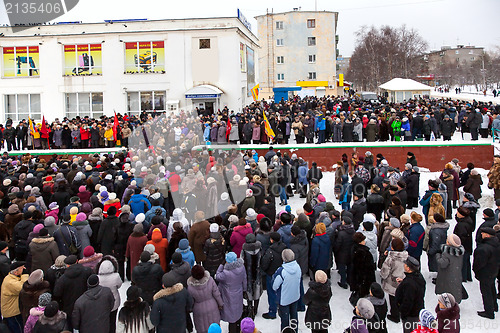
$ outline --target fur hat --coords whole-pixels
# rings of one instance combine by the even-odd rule
[[[397,218],[393,217],[389,220],[391,226],[396,227],[394,228],[399,228],[401,226],[400,222]]]
[[[204,277],[205,273],[205,269],[200,265],[195,265],[191,270],[191,276],[196,280],[200,280]]]
[[[42,282],[43,280],[44,274],[42,270],[40,269],[36,269],[29,275],[28,280],[27,279],[29,285],[35,285]]]
[[[461,245],[461,239],[455,234],[450,234],[447,238],[447,240],[450,246],[456,247],[460,247]]]
[[[373,304],[368,300],[364,298],[360,298],[357,303],[356,307],[360,315],[365,319],[370,319],[374,317],[375,311]]]
[[[65,267],[66,264],[65,263],[66,256],[63,255],[59,255],[56,259],[54,265],[56,266],[54,267],[60,268]]]
[[[246,219],[247,221],[251,221],[256,220],[257,216],[257,215],[256,211],[252,208],[248,208],[246,212]]]
[[[490,208],[488,208],[484,210],[483,213],[485,215],[488,217],[494,217],[495,215],[494,211]]]
[[[286,249],[282,251],[282,259],[284,263],[288,263],[294,261],[295,259],[295,255],[293,251],[289,249]]]
[[[317,270],[315,273],[315,281],[323,284],[327,282],[328,278],[325,272],[321,270]]]
[[[404,235],[404,233],[399,229],[393,229],[390,234],[391,236],[396,238],[403,239]]]
[[[401,224],[408,224],[410,221],[410,216],[406,214],[402,214],[400,217],[400,220]]]
[[[141,213],[139,213],[135,218],[135,222],[139,224],[140,223],[141,223],[145,221],[145,214]]]

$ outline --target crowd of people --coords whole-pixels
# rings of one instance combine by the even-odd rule
[[[180,115],[169,116],[161,133],[148,133],[150,139],[154,134],[161,135],[172,143],[187,139],[214,144],[274,144],[299,143],[401,141],[451,139],[455,132],[470,133],[472,140],[478,140],[479,134],[483,138],[490,136],[493,129],[500,130],[500,119],[496,119],[500,111],[500,106],[491,103],[471,102],[471,103],[448,99],[429,99],[411,100],[406,103],[369,104],[356,97],[306,97],[302,99],[297,96],[288,101],[270,102],[263,101],[251,104],[238,113],[225,108],[218,111],[198,109],[188,112],[181,111]],[[97,148],[121,146],[128,147],[129,141],[133,135],[139,136],[143,134],[141,130],[144,123],[155,118],[156,112],[149,115],[144,112],[138,116],[120,115],[95,119],[84,117],[57,119],[51,123],[30,123],[30,119],[24,119],[16,124],[9,118],[4,126],[0,124],[0,148],[5,146],[7,150]],[[270,137],[265,128],[266,120],[274,133],[274,137]],[[264,120],[264,112],[268,117]]]

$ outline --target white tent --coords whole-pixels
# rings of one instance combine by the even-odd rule
[[[412,98],[419,97],[426,95],[430,95],[431,87],[411,79],[395,78],[379,86],[382,89],[388,92],[389,101],[399,103]]]

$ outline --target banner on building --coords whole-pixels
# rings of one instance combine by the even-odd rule
[[[256,85],[256,86],[251,89],[252,96],[254,101],[258,101],[259,99],[259,84]]]
[[[246,72],[247,70],[247,66],[246,51],[245,44],[241,43],[240,44],[240,68],[242,73]]]
[[[248,97],[251,97],[252,95],[251,89],[255,86],[255,67],[254,50],[247,46],[246,48],[247,66],[247,85]]]
[[[3,77],[39,77],[39,46],[31,46],[25,47],[3,47]]]
[[[165,66],[164,61],[165,57],[164,48],[164,41],[152,41],[148,42],[133,42],[125,43],[125,73],[165,73]]]
[[[68,76],[77,75],[102,75],[102,44],[84,44],[80,45],[64,45],[64,59],[65,63],[64,70],[64,75]]]

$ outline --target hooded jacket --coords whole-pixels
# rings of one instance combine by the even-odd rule
[[[440,253],[436,254],[436,258],[438,269],[438,274],[436,280],[435,294],[450,293],[454,296],[457,303],[460,303],[462,299],[462,272],[463,256],[465,251],[463,246],[457,247],[442,245]]]
[[[118,291],[122,284],[122,281],[118,273],[118,263],[114,257],[110,256],[105,256],[102,260],[99,265],[96,269],[99,276],[99,285],[104,287],[108,287],[111,291],[114,298],[114,302],[113,311],[117,310],[121,303],[119,291]]]
[[[157,332],[163,332],[182,333],[186,331],[186,315],[191,311],[193,304],[193,300],[185,288],[179,283],[171,287],[163,289],[154,295],[154,301],[150,316],[152,324],[156,327]]]
[[[221,235],[219,231],[214,233],[210,233],[210,238],[206,240],[203,249],[206,258],[203,264],[204,268],[209,271],[210,275],[214,277],[217,270],[220,265],[224,263],[225,259],[225,251],[226,247],[225,240]]]
[[[236,253],[237,257],[240,257],[241,252],[243,245],[245,242],[246,235],[251,234],[253,231],[251,226],[248,222],[244,225],[239,225],[235,227],[231,235],[230,240],[233,252]]]
[[[55,260],[59,255],[59,250],[57,245],[53,237],[46,236],[44,237],[39,237],[33,238],[29,246],[31,254],[31,272],[37,269],[41,269],[45,274]]]
[[[115,301],[112,293],[109,288],[98,285],[89,289],[75,302],[74,309],[72,313],[72,324],[74,329],[84,333],[105,333],[109,332],[110,314],[114,306]]]
[[[329,303],[332,296],[331,284],[329,280],[324,284],[313,281],[309,282],[309,288],[303,298],[304,304],[308,306],[305,316],[305,322],[308,327],[317,327],[319,322],[325,330],[330,325],[332,317]]]
[[[325,233],[321,234],[316,234],[311,243],[311,249],[309,259],[309,264],[314,271],[319,270],[327,271],[331,265],[331,244],[329,236]]]
[[[151,241],[148,241],[147,244],[153,244],[155,248],[155,254],[156,252],[159,256],[160,262],[161,268],[162,266],[163,271],[167,271],[167,257],[168,241],[167,239],[162,237],[162,233],[159,229],[155,229],[152,233],[152,237]]]
[[[33,328],[33,333],[59,333],[63,331],[68,331],[67,315],[63,311],[59,311],[56,315],[52,317],[47,317],[42,313]]]
[[[220,323],[220,314],[219,307],[224,305],[219,289],[207,270],[204,277],[199,280],[197,280],[192,277],[188,278],[188,291],[194,300],[194,304],[192,309],[193,313],[194,324],[197,332],[207,332],[209,326],[213,323]]]
[[[147,302],[151,305],[153,302],[153,297],[162,287],[162,278],[164,273],[160,265],[149,262],[141,262],[132,270],[132,282],[140,288],[141,288],[141,297]]]
[[[295,253],[295,258],[301,269],[303,275],[308,273],[309,267],[309,260],[308,256],[309,250],[309,243],[307,237],[306,232],[302,230],[300,234],[291,238],[290,243],[290,249]]]
[[[385,292],[393,297],[399,284],[395,279],[399,278],[403,279],[405,277],[404,272],[404,263],[408,257],[408,253],[405,251],[389,251],[388,255],[381,268],[380,273],[381,278],[382,282],[382,287]]]
[[[243,261],[246,273],[247,279],[247,299],[250,301],[259,300],[262,293],[262,280],[261,259],[263,254],[262,251],[262,246],[260,242],[256,241],[252,242],[246,242],[243,246],[241,254],[241,258]]]
[[[273,276],[273,282],[272,287],[278,294],[279,305],[285,306],[297,301],[300,297],[300,286],[302,273],[300,267],[295,260],[287,263],[283,263],[282,267],[277,270]]]

